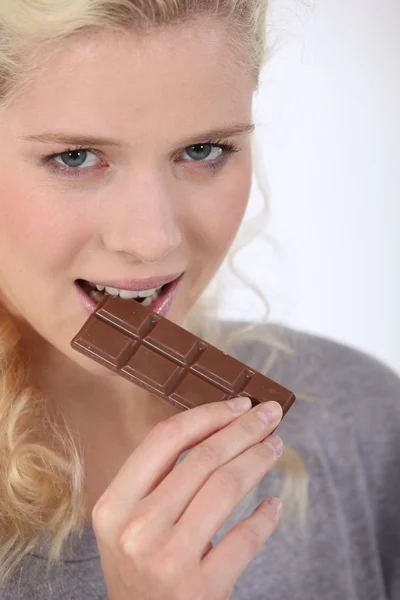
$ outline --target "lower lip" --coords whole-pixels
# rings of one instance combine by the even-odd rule
[[[152,311],[163,316],[167,314],[171,306],[173,299],[177,293],[182,276],[182,274],[180,277],[166,286],[162,291],[160,295],[148,308]],[[85,292],[77,282],[74,283],[79,297],[84,307],[89,314],[93,313],[96,310],[98,303],[85,293]]]

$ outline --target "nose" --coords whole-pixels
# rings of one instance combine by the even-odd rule
[[[137,179],[120,194],[116,202],[111,200],[111,211],[107,215],[106,221],[103,231],[103,242],[108,251],[126,254],[145,264],[154,264],[160,261],[181,244],[182,238],[177,217],[174,210],[173,194],[169,192],[163,182],[147,178],[140,184]]]

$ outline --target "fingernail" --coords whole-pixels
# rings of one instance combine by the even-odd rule
[[[281,499],[274,497],[268,499],[268,504],[272,506],[276,511],[278,515],[281,515],[283,509]]]
[[[274,434],[270,436],[263,441],[264,444],[270,446],[279,458],[282,455],[283,451],[283,443],[282,439],[278,436]]]
[[[282,408],[276,401],[271,401],[261,404],[255,412],[255,415],[261,420],[266,423],[272,423],[276,421],[281,418],[282,412]]]
[[[226,403],[232,410],[234,412],[238,414],[243,413],[250,409],[252,407],[252,403],[250,399],[246,397],[239,397],[226,401]]]

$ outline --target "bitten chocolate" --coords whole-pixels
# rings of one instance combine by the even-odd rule
[[[295,395],[291,391],[225,353],[136,301],[123,299],[118,296],[105,295],[87,321],[71,343],[73,348],[165,401],[183,410],[207,403],[227,400],[239,396],[248,396],[254,405],[262,402],[274,400],[281,404],[284,416],[295,402]]]

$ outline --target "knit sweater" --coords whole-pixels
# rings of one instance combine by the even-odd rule
[[[397,509],[400,496],[400,379],[393,371],[366,354],[330,340],[277,325],[270,325],[270,330],[295,349],[295,354],[280,354],[267,375],[295,392],[298,399],[277,430],[284,442],[298,453],[304,462],[309,475],[309,500],[305,530],[301,529],[295,517],[285,526],[285,513],[277,529],[237,579],[231,600],[398,600],[400,596],[400,514]],[[27,556],[9,584],[0,586],[0,600],[106,600],[107,593],[94,532],[90,524],[85,524],[79,537],[74,537],[65,552],[62,566],[46,575],[46,544],[41,544]],[[280,471],[276,469],[264,477],[254,492],[240,504],[213,540],[214,545],[241,519],[251,514],[258,504],[269,495],[279,494],[281,479]],[[231,354],[260,371],[270,351],[261,336],[260,342],[238,343]]]

